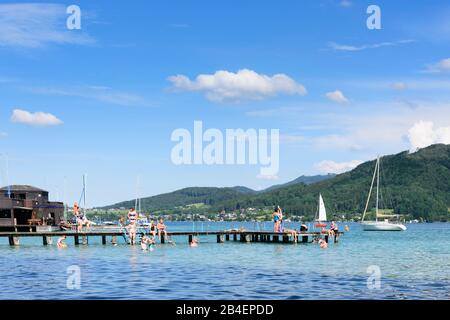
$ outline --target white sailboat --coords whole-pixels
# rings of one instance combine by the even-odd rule
[[[326,211],[325,205],[322,197],[320,193],[319,195],[319,206],[318,215],[316,219],[314,220],[317,222],[315,226],[318,228],[326,227],[327,216]]]
[[[361,223],[364,231],[403,231],[407,229],[403,224],[399,223],[390,222],[387,218],[392,217],[398,217],[398,215],[385,215],[379,213],[379,195],[380,173],[380,159],[378,156],[369,192]],[[375,180],[375,176],[377,178],[376,197],[376,212],[375,221],[364,221],[364,220],[368,207]],[[379,222],[379,218],[385,219]]]

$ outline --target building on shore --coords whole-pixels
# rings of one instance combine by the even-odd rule
[[[64,204],[61,202],[55,202],[49,201],[49,192],[32,186],[24,185],[12,185],[0,188],[0,227],[22,226],[29,225],[58,225],[64,216]]]

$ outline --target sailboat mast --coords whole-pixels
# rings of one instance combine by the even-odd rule
[[[363,222],[367,211],[370,199],[373,187],[376,175],[378,166],[378,157],[377,160],[373,175],[369,192],[365,207],[362,218],[362,220]]]
[[[376,200],[376,221],[378,221],[378,217],[379,203],[379,182],[380,178],[379,174],[380,164],[380,159],[378,155],[377,160],[377,183]]]
[[[84,210],[85,215],[86,213],[86,174],[84,174],[83,177],[83,196]]]

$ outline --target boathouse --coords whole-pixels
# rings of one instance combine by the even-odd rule
[[[64,204],[61,202],[53,202],[49,201],[49,192],[32,186],[24,185],[13,185],[0,188],[0,228],[19,226],[42,225],[58,225],[63,217],[64,213]]]

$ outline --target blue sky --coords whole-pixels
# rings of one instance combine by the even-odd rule
[[[321,0],[315,1],[103,1],[84,1],[41,3],[0,3],[0,153],[9,157],[9,182],[17,184],[30,184],[48,189],[54,199],[75,201],[80,195],[82,174],[88,175],[88,205],[103,205],[134,198],[136,193],[136,177],[140,176],[140,193],[143,197],[190,186],[226,186],[243,185],[257,189],[291,180],[300,175],[344,171],[379,154],[389,154],[437,143],[450,143],[450,6],[440,1],[357,1]],[[251,165],[174,166],[169,155],[175,143],[170,140],[171,133],[178,128],[192,130],[194,120],[202,120],[205,128],[280,129],[280,171],[275,177],[258,178],[259,166]],[[76,3],[81,9],[81,30],[67,30],[65,8]],[[225,79],[241,79],[240,70],[247,70],[255,82],[250,93],[239,81],[230,88],[222,83],[218,71],[226,71]],[[376,3],[381,9],[381,31],[366,28],[367,6]],[[272,76],[282,74],[300,91],[274,84]],[[6,172],[3,155],[1,166],[1,185],[6,184]],[[268,80],[269,92],[258,86],[263,78]],[[172,79],[188,79],[188,85],[177,83]],[[209,86],[199,75],[216,81]]]

